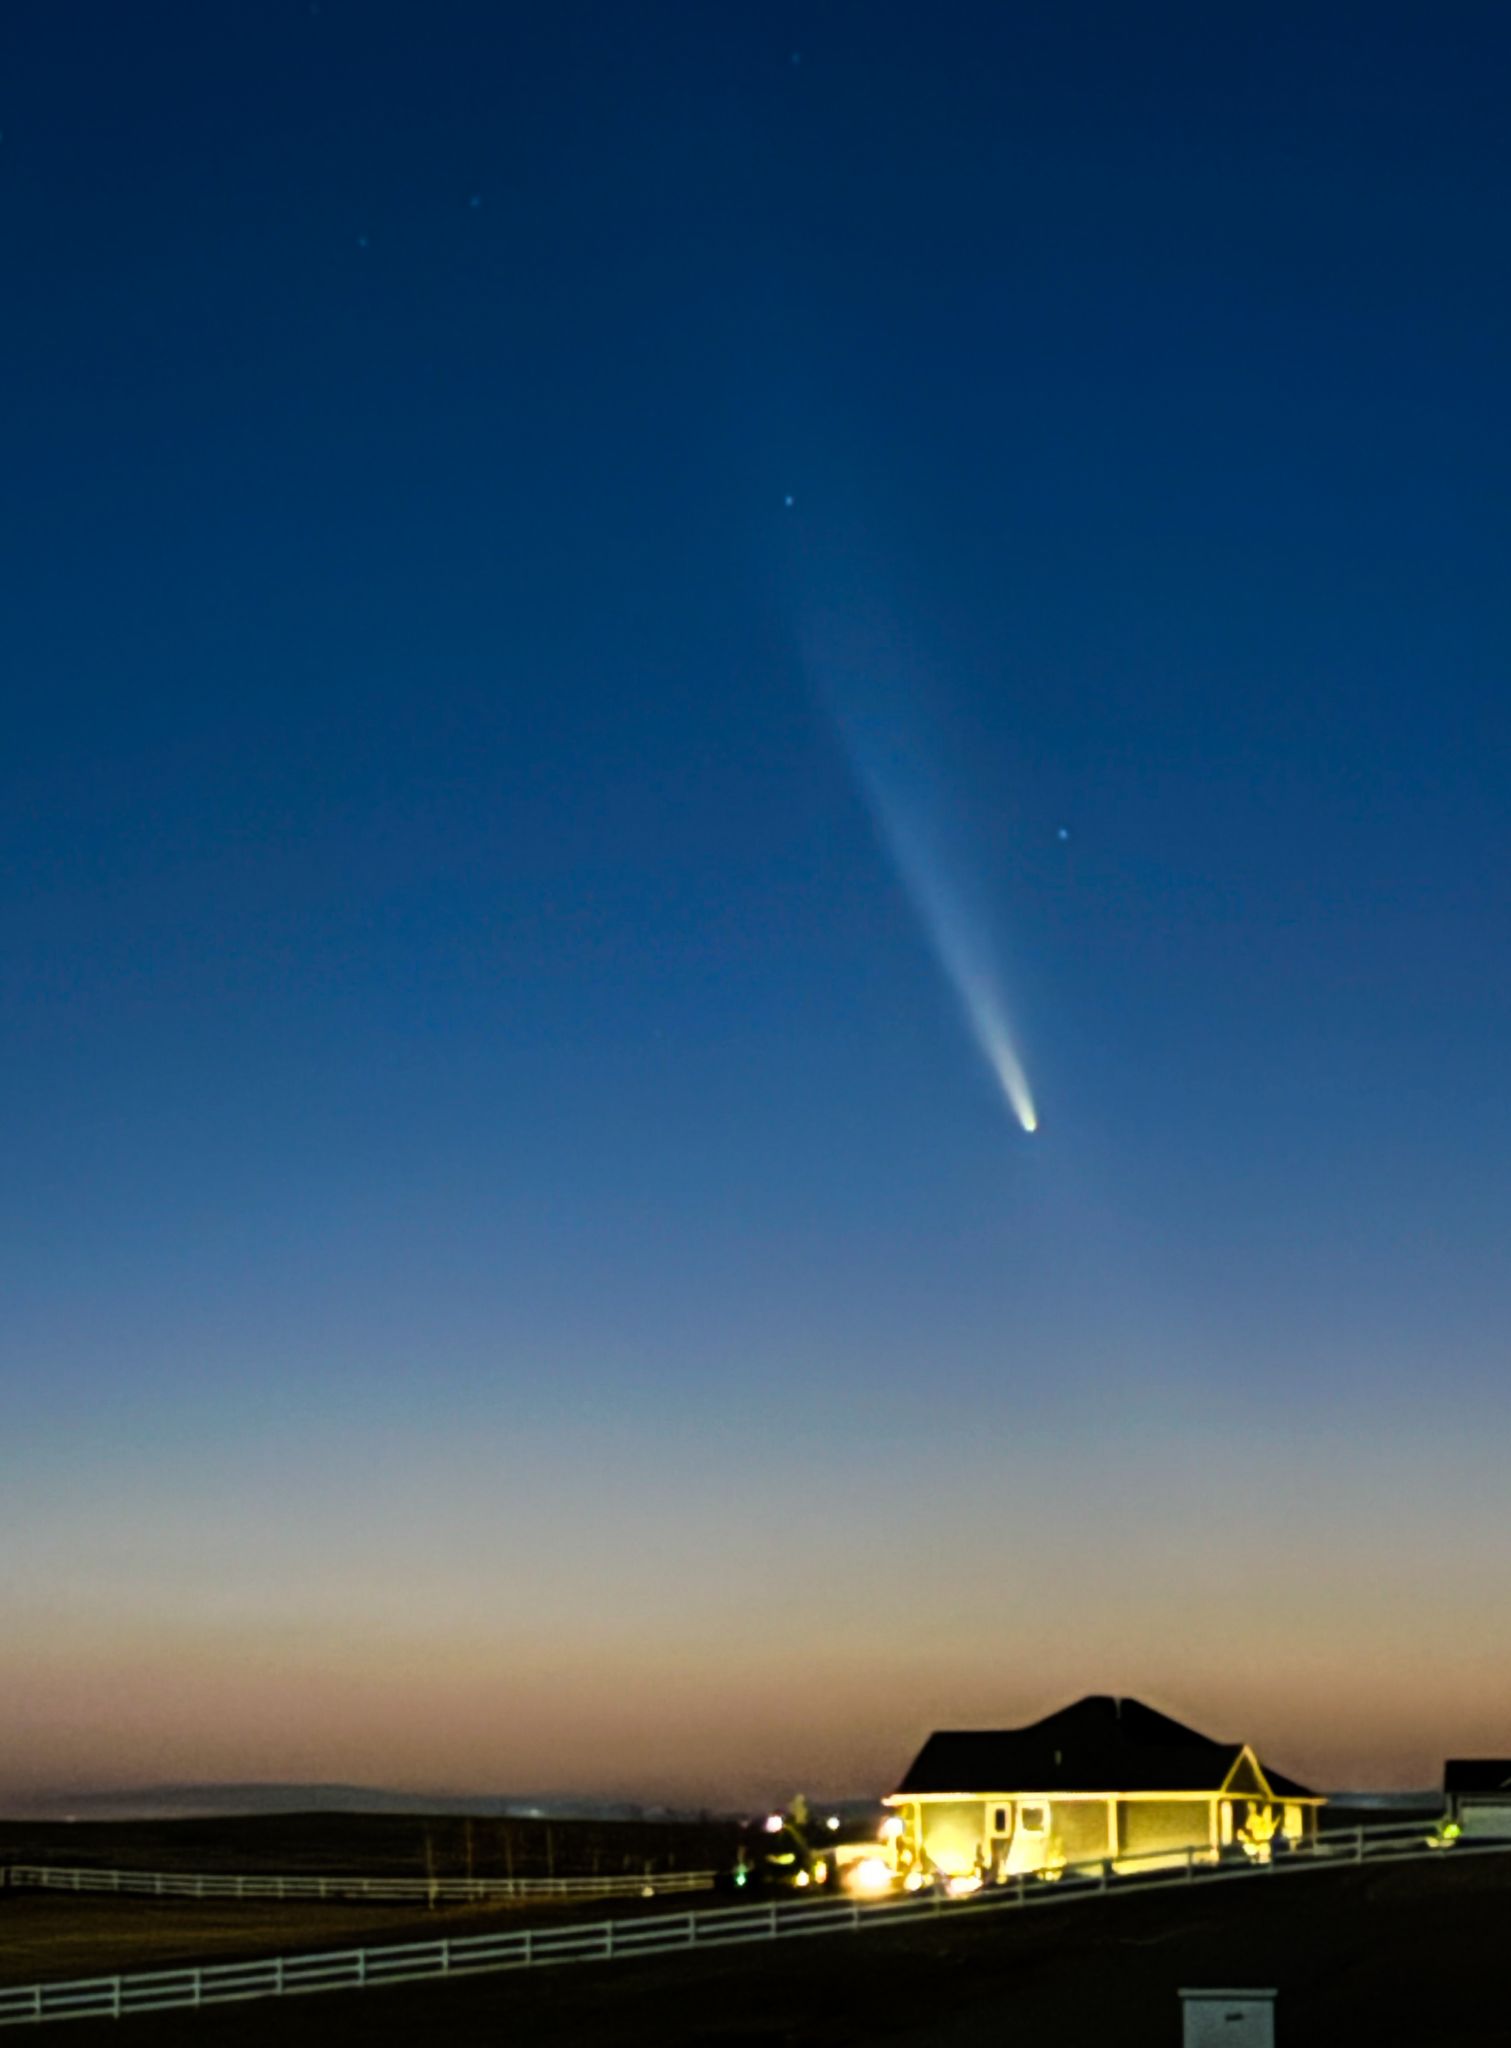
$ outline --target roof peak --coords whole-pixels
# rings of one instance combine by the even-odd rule
[[[1219,1742],[1131,1696],[1092,1693],[1013,1732],[1030,1733],[1095,1729],[1116,1735],[1118,1740],[1139,1744],[1199,1744],[1221,1749],[1236,1749],[1241,1745]]]
[[[976,1789],[1005,1793],[1017,1789],[1044,1793],[1154,1790],[1219,1792],[1245,1752],[1245,1744],[1215,1740],[1130,1696],[1090,1694],[1029,1724],[1013,1728],[937,1731],[929,1737],[903,1780],[898,1792],[957,1793]]]

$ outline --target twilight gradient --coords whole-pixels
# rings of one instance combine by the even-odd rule
[[[1495,9],[785,4],[324,5],[316,10],[21,8],[9,34],[1,153],[5,246],[0,1062],[0,1803],[59,1788],[260,1777],[747,1804],[794,1790],[885,1790],[929,1726],[1021,1721],[1087,1690],[1137,1693],[1320,1784],[1429,1782],[1446,1754],[1506,1751],[1511,1150],[1507,556],[1506,17]],[[833,649],[849,634],[886,703],[1020,1035],[1044,1127],[1026,1144],[971,1043],[836,735]]]

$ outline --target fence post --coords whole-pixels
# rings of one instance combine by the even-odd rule
[[[1185,1867],[1186,1883],[1194,1883],[1194,1851],[1188,1847],[1185,1853]]]
[[[444,1939],[440,1945],[441,1953],[441,1975],[449,1974],[451,1944],[449,1939]]]
[[[1355,1829],[1355,1862],[1362,1864],[1364,1857],[1364,1830],[1362,1824]]]
[[[610,1918],[603,1923],[604,1933],[604,1958],[611,1958],[613,1953],[613,1922]]]

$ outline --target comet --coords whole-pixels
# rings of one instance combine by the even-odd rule
[[[841,718],[840,724],[858,780],[882,840],[946,978],[958,1000],[969,1030],[1022,1131],[1031,1135],[1039,1129],[1039,1119],[1026,1071],[1015,1045],[998,967],[983,916],[976,914],[937,838],[925,828],[922,803],[908,800],[853,720]]]

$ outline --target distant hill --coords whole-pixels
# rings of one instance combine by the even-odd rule
[[[490,1794],[426,1794],[341,1784],[315,1783],[207,1783],[50,1794],[23,1802],[14,1810],[23,1817],[104,1821],[327,1813],[622,1820],[686,1819],[692,1816],[669,1809],[579,1795],[514,1796]]]

